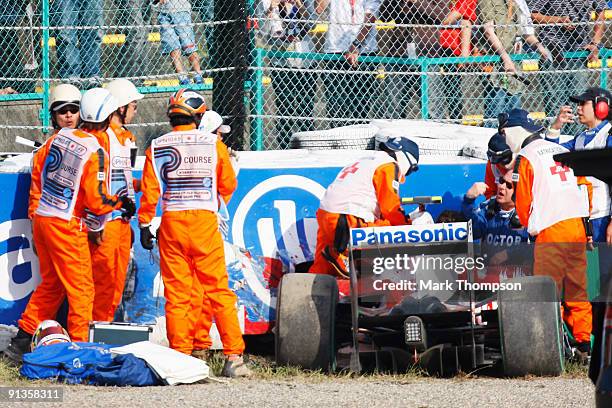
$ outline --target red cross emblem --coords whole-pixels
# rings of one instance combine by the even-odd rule
[[[555,166],[550,167],[551,174],[554,176],[555,175],[559,175],[561,179],[561,181],[567,181],[567,178],[566,173],[570,172],[570,170],[567,166],[563,166],[560,162],[555,162]]]
[[[341,180],[345,178],[348,174],[352,174],[356,172],[358,169],[358,161],[350,166],[346,167],[340,174],[338,178]]]

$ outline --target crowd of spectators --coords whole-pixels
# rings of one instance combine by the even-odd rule
[[[498,113],[523,106],[524,92],[538,92],[546,115],[554,116],[556,107],[566,102],[569,96],[590,85],[585,62],[596,60],[604,42],[606,0],[412,0],[259,0],[250,12],[255,22],[246,24],[256,35],[255,46],[273,50],[303,53],[325,53],[323,57],[269,57],[264,63],[271,78],[275,104],[275,130],[280,148],[286,147],[292,132],[313,130],[313,117],[326,117],[330,128],[355,123],[375,117],[402,118],[422,99],[428,99],[427,117],[435,119],[460,121],[466,114],[480,113],[493,124]],[[95,86],[105,77],[129,77],[142,86],[148,75],[175,76],[182,85],[203,83],[203,72],[210,64],[202,50],[211,46],[216,25],[206,24],[195,30],[193,25],[216,20],[213,0],[93,0],[54,0],[50,2],[51,34],[56,42],[51,77],[78,82],[82,87]],[[19,0],[0,6],[1,88],[11,88],[17,92],[32,92],[41,69],[27,62],[40,60],[40,47],[27,45],[40,43],[40,7],[40,0]],[[103,34],[123,32],[126,38],[109,53],[104,51]],[[538,59],[539,71],[534,75],[524,72],[522,58]],[[147,46],[149,32],[160,31],[160,43],[158,52]],[[474,62],[473,57],[497,55],[500,62]],[[395,29],[381,31],[375,21],[395,22]],[[570,51],[587,51],[588,57],[567,57]],[[427,66],[416,62],[419,57],[435,58]],[[324,112],[315,111],[318,97],[324,101]],[[312,31],[318,22],[326,22],[326,30]],[[29,26],[32,30],[12,30],[9,28]],[[181,57],[186,57],[191,65],[186,68]],[[218,44],[228,50],[233,44]],[[424,76],[428,85],[422,90]],[[395,57],[382,60],[371,57]]]

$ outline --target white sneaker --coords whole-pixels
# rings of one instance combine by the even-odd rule
[[[227,377],[233,378],[244,377],[250,377],[252,374],[252,372],[245,362],[242,355],[231,355],[226,358],[224,366],[221,375]]]

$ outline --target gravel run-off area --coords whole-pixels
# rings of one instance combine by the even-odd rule
[[[420,378],[399,379],[369,378],[334,378],[315,380],[297,378],[284,380],[264,379],[234,380],[229,383],[212,383],[163,387],[129,388],[82,386],[64,386],[64,401],[60,406],[89,407],[154,407],[158,408],[175,407],[299,407],[303,406],[340,407],[509,407],[594,407],[593,386],[586,377],[574,378],[561,377],[555,378],[502,379],[488,378],[466,378],[444,379]],[[47,406],[60,404],[38,403],[33,406]]]

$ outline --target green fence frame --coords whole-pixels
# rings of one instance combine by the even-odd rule
[[[265,57],[288,58],[297,58],[320,61],[325,60],[340,60],[344,56],[337,54],[311,53],[300,53],[296,52],[272,50],[255,48],[254,68],[256,72],[254,83],[253,96],[255,100],[253,104],[255,108],[254,120],[255,124],[251,130],[251,137],[252,145],[258,150],[263,150],[263,124],[264,108],[263,73]],[[359,61],[375,63],[419,66],[421,85],[421,119],[428,119],[429,106],[428,89],[428,70],[431,65],[445,65],[475,63],[496,63],[502,61],[498,55],[486,55],[488,56],[464,57],[446,57],[436,58],[424,57],[414,58],[371,56],[361,56]],[[600,78],[600,87],[607,88],[607,60],[612,57],[612,49],[600,49],[602,63]],[[511,54],[512,61],[535,60],[539,59],[539,54],[535,53],[527,54]],[[588,58],[588,51],[564,52],[564,59]]]

